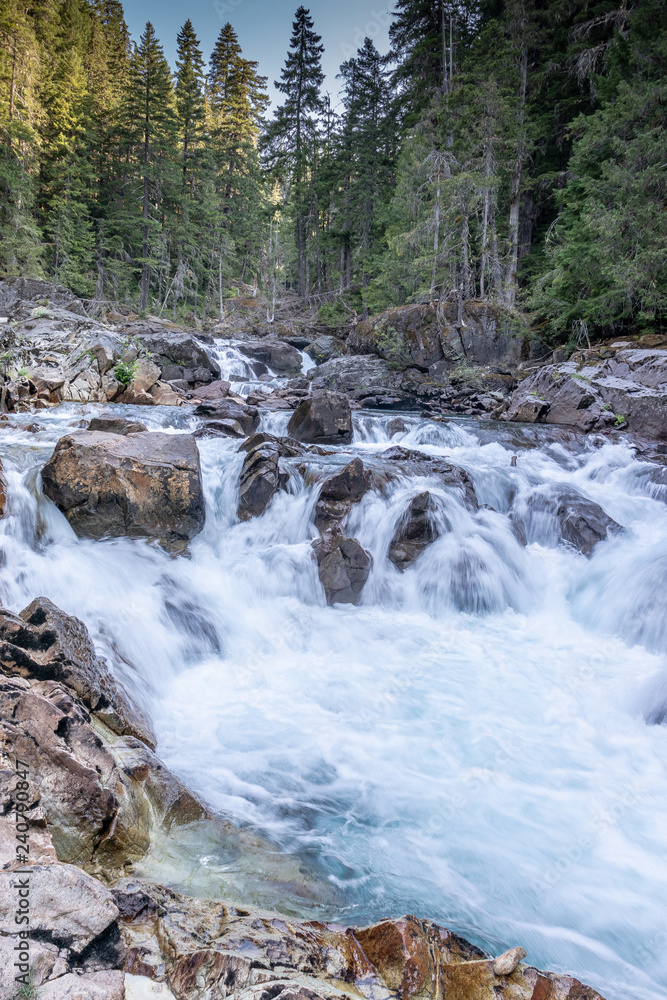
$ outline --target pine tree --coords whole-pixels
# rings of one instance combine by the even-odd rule
[[[222,28],[210,60],[207,91],[211,148],[216,174],[216,192],[228,239],[234,243],[241,266],[241,277],[247,267],[259,268],[261,217],[263,202],[263,185],[257,152],[258,135],[269,99],[266,90],[266,78],[259,75],[257,63],[244,58],[236,33],[228,22]]]
[[[204,189],[203,172],[207,163],[206,152],[206,120],[204,90],[204,62],[192,22],[188,19],[177,37],[177,69],[175,89],[175,99],[178,133],[180,172],[180,193],[178,199],[178,231],[177,236],[178,252],[176,280],[171,284],[176,289],[184,287],[186,275],[197,292],[201,276],[197,262],[201,251],[200,240],[202,235],[198,233],[199,209]],[[174,294],[174,308],[176,303],[176,294]]]
[[[381,202],[387,197],[392,176],[392,162],[390,130],[396,126],[390,114],[391,92],[388,72],[380,55],[370,38],[366,38],[356,57],[341,65],[340,76],[345,82],[342,100],[344,109],[340,141],[340,161],[342,169],[344,251],[347,288],[352,282],[352,254],[361,283],[362,310],[364,317],[368,315],[367,291],[377,242],[379,238],[378,219]]]
[[[296,12],[290,47],[281,75],[281,80],[274,84],[287,100],[278,109],[264,136],[263,145],[267,161],[277,174],[289,177],[293,187],[293,206],[295,216],[297,289],[299,296],[306,293],[306,246],[308,234],[305,229],[310,214],[312,220],[312,171],[316,161],[318,137],[318,127],[323,110],[320,88],[324,78],[321,66],[321,57],[324,50],[320,36],[315,33],[312,19],[307,9],[301,5]]]
[[[531,302],[548,321],[551,332],[558,337],[567,337],[574,321],[584,319],[591,330],[636,328],[649,330],[660,329],[667,321],[667,265],[664,249],[667,242],[667,193],[664,138],[667,127],[667,39],[664,29],[664,7],[658,0],[648,1],[633,13],[626,36],[618,35],[607,53],[608,77],[596,79],[602,98],[599,110],[572,123],[577,138],[569,165],[569,181],[559,197],[560,213],[548,237],[546,255],[548,270],[536,286]]]
[[[31,275],[41,275],[43,257],[38,228],[33,214],[36,177],[38,166],[39,140],[38,128],[41,118],[38,83],[41,64],[39,46],[33,24],[24,4],[16,0],[6,0],[0,12],[0,133],[3,139],[0,160],[0,268],[10,274],[21,273]]]
[[[164,278],[165,267],[170,267],[164,252],[168,235],[164,231],[164,213],[175,194],[174,168],[176,156],[176,116],[170,70],[151,23],[147,22],[145,30],[131,57],[128,83],[120,111],[120,130],[126,165],[126,173],[121,179],[122,214],[119,220],[124,251],[129,252],[140,269],[139,304],[141,311],[147,308],[152,270],[160,270],[160,283]],[[139,179],[141,189],[139,238],[137,232],[133,180]]]

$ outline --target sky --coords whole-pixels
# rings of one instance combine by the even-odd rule
[[[392,0],[313,0],[217,0],[190,0],[185,4],[172,0],[124,0],[125,16],[134,41],[138,41],[147,20],[152,21],[170,64],[175,66],[176,36],[184,21],[190,18],[201,43],[204,56],[208,60],[222,25],[229,20],[236,30],[243,50],[243,57],[258,61],[260,74],[268,76],[269,90],[274,103],[280,99],[272,84],[278,78],[289,46],[294,12],[302,1],[310,10],[316,31],[321,35],[324,46],[323,67],[326,74],[323,90],[330,93],[335,107],[340,83],[335,78],[341,63],[354,55],[366,35],[372,38],[381,53],[388,51],[388,29],[391,19]]]

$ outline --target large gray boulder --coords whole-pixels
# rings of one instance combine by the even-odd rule
[[[259,410],[254,406],[249,405],[239,398],[217,398],[212,400],[206,400],[195,408],[195,415],[202,418],[204,422],[200,433],[244,438],[255,433],[260,423]]]
[[[555,484],[538,487],[517,497],[510,512],[510,517],[518,538],[523,544],[536,543],[553,546],[562,540],[590,558],[596,544],[624,529],[596,503],[570,487]]]
[[[571,426],[585,432],[615,427],[627,429],[651,438],[667,440],[667,351],[656,349],[623,349],[615,351],[614,356],[597,362],[590,360],[582,364],[574,361],[542,367],[523,381],[512,396],[507,414],[509,420],[521,422],[538,422]]]
[[[318,565],[318,574],[326,595],[327,603],[331,605],[338,603],[358,604],[372,566],[372,559],[369,553],[364,550],[357,539],[342,536],[335,533],[330,533],[317,540],[313,545]]]
[[[317,444],[346,444],[351,442],[353,433],[350,403],[346,396],[340,393],[323,390],[314,392],[297,407],[289,422],[288,433],[299,441]]]
[[[365,468],[361,459],[356,457],[336,474],[327,478],[322,484],[315,510],[315,525],[321,530],[329,526],[333,523],[338,523],[348,514],[354,504],[360,500],[372,486],[372,474]]]
[[[79,537],[96,539],[121,536],[155,539],[170,552],[183,552],[192,538],[202,530],[205,518],[205,508],[198,449],[194,437],[188,434],[138,433],[125,436],[96,431],[79,431],[59,439],[54,452],[42,471],[43,491],[62,511]]]
[[[425,372],[435,364],[444,361],[452,367],[462,360],[466,363],[515,365],[528,358],[540,348],[532,343],[525,334],[516,331],[511,315],[502,308],[487,302],[468,300],[463,305],[462,327],[458,327],[458,304],[454,301],[446,303],[440,308],[432,302],[393,307],[358,324],[348,338],[347,349],[349,353],[364,355],[373,353],[385,359],[398,368],[415,367]]]
[[[380,457],[386,464],[389,476],[397,471],[405,475],[416,476],[434,476],[445,486],[455,489],[464,505],[470,511],[477,511],[478,505],[473,482],[467,471],[461,467],[450,463],[443,458],[430,456],[418,451],[400,446],[393,446],[382,453]]]
[[[280,469],[281,448],[277,442],[272,440],[260,440],[264,435],[255,435],[259,440],[254,442],[247,452],[241,471],[239,491],[238,516],[243,522],[264,513],[276,492],[285,488],[290,476]]]
[[[257,342],[246,342],[238,345],[238,350],[253,361],[259,362],[265,365],[278,375],[296,375],[301,372],[303,360],[300,352],[290,344],[282,341],[261,341]]]
[[[412,499],[398,524],[389,546],[388,558],[402,571],[412,564],[431,543],[437,539],[440,534],[435,516],[437,509],[437,505],[433,497],[427,490]]]

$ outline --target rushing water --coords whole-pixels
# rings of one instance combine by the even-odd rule
[[[334,469],[358,453],[370,460],[395,443],[449,458],[470,472],[483,510],[471,515],[438,481],[420,477],[396,481],[382,494],[368,493],[351,513],[349,529],[373,555],[373,569],[359,606],[327,607],[311,553],[316,485],[294,469],[289,492],[278,495],[262,518],[239,524],[235,513],[241,456],[234,440],[207,437],[199,440],[207,501],[207,525],[191,547],[191,558],[172,559],[151,543],[127,540],[77,541],[63,516],[40,494],[38,471],[65,430],[84,424],[100,407],[67,406],[12,418],[0,434],[0,453],[9,485],[8,516],[0,524],[0,599],[15,611],[41,593],[86,622],[100,650],[153,717],[162,758],[219,812],[259,832],[313,875],[310,901],[284,891],[287,908],[352,923],[408,912],[434,918],[494,952],[522,943],[533,964],[577,975],[611,1000],[667,998],[667,726],[647,724],[667,708],[665,597],[667,590],[667,510],[629,446],[592,439],[576,447],[549,431],[459,420],[440,425],[404,414],[406,431],[389,440],[387,415],[356,414],[353,445],[312,461]],[[517,542],[505,513],[514,498],[530,488],[564,483],[600,503],[627,531],[598,545],[591,560],[562,545],[549,529],[525,549]],[[181,886],[244,895],[276,905],[276,894],[261,893],[251,859],[233,863],[220,845],[195,833],[180,844]],[[389,541],[409,498],[429,487],[449,528],[403,575],[386,558]],[[197,421],[183,410],[116,407],[155,428],[192,429]],[[288,414],[265,413],[264,428],[284,433]],[[254,371],[238,369],[237,382],[254,382]]]

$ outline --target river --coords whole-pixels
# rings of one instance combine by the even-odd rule
[[[356,455],[371,460],[396,443],[453,461],[471,473],[482,509],[472,514],[439,481],[418,476],[393,481],[383,494],[369,492],[351,512],[349,530],[373,555],[373,568],[359,606],[327,607],[311,549],[317,486],[294,467],[288,493],[278,494],[262,518],[238,523],[239,441],[212,437],[199,440],[207,504],[206,528],[191,544],[191,558],[174,558],[141,540],[78,541],[64,518],[39,490],[39,471],[60,436],[106,408],[70,404],[34,414],[12,415],[0,435],[0,454],[8,484],[8,516],[0,522],[0,599],[15,612],[41,594],[84,621],[115,672],[149,713],[159,738],[158,753],[215,810],[265,837],[310,885],[302,891],[267,858],[242,858],[206,836],[179,834],[161,850],[172,882],[184,890],[242,898],[310,916],[357,924],[407,912],[435,919],[495,953],[521,943],[532,965],[573,974],[612,1000],[666,1000],[667,991],[667,726],[654,724],[667,710],[667,509],[665,494],[627,444],[462,418],[436,423],[403,413],[405,430],[390,438],[387,427],[396,414],[356,412],[353,444],[311,461],[312,467],[340,468]],[[531,488],[564,483],[600,504],[626,531],[598,544],[591,559],[560,543],[552,523],[537,524],[531,545],[521,546],[506,515],[512,500]],[[448,530],[403,574],[386,557],[393,530],[409,499],[428,487],[439,499]],[[198,420],[181,408],[113,407],[155,429],[192,430]],[[237,366],[240,355],[222,343],[216,350],[243,391],[268,384]],[[262,429],[285,434],[289,413],[264,411]]]

